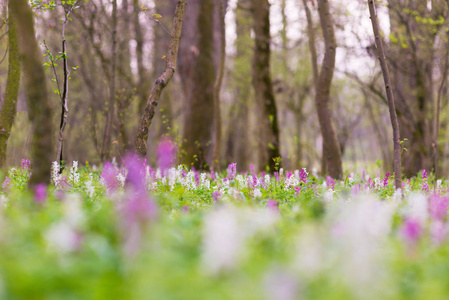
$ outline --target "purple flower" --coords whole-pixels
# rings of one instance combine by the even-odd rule
[[[237,169],[236,168],[237,164],[235,163],[231,163],[228,165],[227,172],[227,177],[225,177],[229,180],[231,180],[235,178],[237,173]]]
[[[128,155],[124,160],[124,164],[128,171],[128,173],[125,182],[125,186],[128,188],[132,187],[136,192],[146,191],[145,189],[145,185],[144,181],[145,177],[145,170],[142,164],[142,160],[136,155]]]
[[[429,199],[429,211],[432,218],[436,220],[443,220],[447,215],[449,204],[449,198],[441,197],[438,195],[431,195]]]
[[[104,166],[103,171],[101,175],[101,179],[102,179],[106,187],[109,194],[113,193],[118,187],[118,182],[116,177],[117,175],[117,171],[114,166],[110,163],[106,162]]]
[[[218,201],[221,197],[222,196],[219,190],[215,191],[213,193],[213,198],[214,202],[218,202]]]
[[[432,239],[435,244],[439,245],[444,239],[446,235],[447,231],[447,230],[443,222],[439,220],[437,221],[432,223],[430,228],[431,234]]]
[[[44,183],[34,186],[34,198],[37,204],[43,204],[45,201],[47,197],[47,187]]]
[[[416,220],[409,218],[407,218],[404,222],[401,230],[402,234],[406,241],[413,243],[415,243],[420,237],[422,233],[422,227],[420,223]]]
[[[279,172],[276,171],[275,173],[274,171],[274,175],[276,179],[276,181],[279,181],[280,179]]]
[[[28,170],[30,170],[31,162],[29,159],[22,159],[21,163],[22,169],[30,171]]]
[[[391,174],[390,173],[386,173],[385,178],[383,180],[383,185],[384,187],[388,186],[388,180]]]
[[[424,168],[422,171],[422,179],[427,179],[427,172]]]
[[[190,209],[190,207],[188,206],[183,206],[182,209],[183,214],[184,213],[188,213]]]
[[[308,174],[304,168],[302,168],[299,173],[300,182],[301,181],[305,183],[309,182],[308,181],[307,177],[308,175]]]
[[[332,188],[334,191],[335,189],[335,181],[332,177],[328,176],[327,175],[326,181],[327,187]]]
[[[297,186],[296,188],[295,186],[295,195],[299,195],[301,191],[301,186]]]
[[[170,168],[174,165],[176,157],[176,147],[174,143],[168,138],[165,138],[160,141],[157,149],[158,161],[158,165],[161,170],[162,174],[166,170]]]
[[[277,201],[272,199],[268,199],[266,203],[268,208],[268,209],[276,211],[278,211],[278,205]]]
[[[213,181],[214,180],[216,176],[215,177],[215,172],[213,171],[211,171],[210,177]]]
[[[2,185],[2,188],[4,192],[8,193],[10,188],[11,180],[8,176],[7,176],[4,181]]]
[[[250,167],[250,172],[251,174],[255,174],[255,169],[254,164],[251,164]]]

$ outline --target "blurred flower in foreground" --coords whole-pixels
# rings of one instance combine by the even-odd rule
[[[263,287],[266,293],[267,299],[272,300],[290,300],[298,299],[298,295],[299,289],[294,277],[292,275],[281,269],[276,269],[268,272],[265,276],[263,283]]]
[[[47,189],[46,185],[42,183],[35,186],[34,187],[34,198],[37,204],[42,204],[46,201],[47,195]]]
[[[438,195],[431,195],[429,199],[429,209],[430,215],[433,219],[437,220],[441,220],[445,218],[447,215],[449,203],[449,198],[442,197]]]
[[[123,203],[121,203],[120,210],[125,242],[124,246],[126,254],[134,254],[140,246],[142,233],[149,221],[154,220],[157,214],[157,206],[147,193],[145,186],[145,173],[144,165],[137,155],[132,155],[125,158],[124,163],[128,171],[125,183],[125,198]]]
[[[103,171],[101,175],[101,183],[106,187],[108,194],[111,194],[117,190],[118,186],[117,175],[117,171],[115,167],[110,163],[106,162],[104,166]]]
[[[157,150],[158,162],[158,166],[162,172],[163,173],[174,165],[176,157],[176,147],[174,143],[168,138],[164,138],[159,142]]]
[[[423,230],[423,229],[419,221],[411,218],[407,218],[404,222],[402,227],[401,230],[402,236],[404,237],[406,241],[412,243],[416,243],[417,241],[420,237]]]
[[[237,267],[245,251],[245,246],[246,239],[257,234],[268,233],[273,228],[279,217],[278,213],[266,208],[254,209],[252,208],[242,209],[229,205],[224,205],[208,213],[205,217],[203,225],[203,247],[202,258],[204,267],[208,273],[215,274]]]

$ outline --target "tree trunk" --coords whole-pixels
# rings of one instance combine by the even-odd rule
[[[6,86],[5,99],[0,114],[0,168],[4,169],[6,167],[7,149],[7,143],[9,138],[16,114],[19,89],[21,72],[20,53],[15,21],[12,15],[12,2],[15,0],[8,0],[8,49],[9,53],[8,58],[8,74]]]
[[[368,0],[368,3],[373,30],[375,38],[378,55],[383,75],[386,91],[391,121],[393,132],[394,154],[394,163],[395,181],[395,185],[396,189],[402,189],[401,176],[401,158],[400,135],[399,126],[397,117],[394,97],[389,73],[388,67],[386,62],[385,53],[379,27],[378,20],[374,4],[374,0]]]
[[[110,160],[111,156],[112,134],[112,127],[115,107],[116,97],[116,80],[117,46],[117,25],[118,21],[117,12],[117,0],[113,0],[112,3],[113,6],[112,11],[112,31],[111,35],[112,40],[111,49],[110,75],[109,90],[109,100],[106,106],[107,113],[103,137],[101,159],[103,161]]]
[[[248,63],[251,59],[253,45],[253,41],[251,37],[252,17],[247,8],[249,7],[249,0],[238,0],[237,6],[235,10],[236,39],[235,41],[236,53],[234,61],[234,79],[232,83],[234,90],[235,100],[230,113],[230,118],[232,121],[229,127],[228,132],[226,152],[226,159],[228,163],[233,162],[237,162],[237,168],[242,171],[249,169],[250,133],[249,109],[251,94],[251,67]]]
[[[252,66],[252,71],[253,85],[255,90],[256,98],[261,114],[260,121],[260,138],[263,143],[260,148],[260,167],[268,166],[271,172],[275,172],[275,163],[274,159],[280,158],[280,149],[279,132],[277,114],[277,110],[274,96],[270,71],[270,61],[271,55],[270,44],[271,40],[270,31],[270,21],[269,17],[270,7],[268,0],[252,0],[253,26],[255,37],[255,45]]]
[[[214,85],[214,97],[215,113],[214,120],[215,126],[213,157],[213,170],[219,171],[220,165],[220,156],[222,133],[222,127],[220,95],[224,74],[226,55],[226,39],[225,16],[225,5],[222,0],[218,0],[218,22],[220,41],[220,56],[217,73]]]
[[[333,123],[329,105],[330,99],[330,93],[335,65],[336,43],[332,17],[330,13],[330,6],[328,0],[318,0],[318,9],[320,18],[320,22],[323,33],[325,44],[325,52],[318,80],[315,99],[320,127],[323,138],[324,152],[328,174],[334,178],[341,178],[343,174],[342,167],[342,159],[340,146]]]
[[[30,184],[33,186],[40,183],[49,183],[52,159],[53,147],[53,133],[52,118],[48,117],[53,115],[47,91],[46,83],[46,78],[43,67],[42,57],[35,35],[32,12],[27,0],[14,0],[11,4],[11,10],[15,19],[20,39],[20,46],[22,57],[24,76],[24,81],[29,111],[29,116],[32,126],[32,157],[33,169]]]
[[[176,7],[175,16],[173,20],[173,24],[165,69],[161,76],[156,81],[151,91],[138,129],[137,134],[137,138],[135,144],[135,149],[138,154],[144,157],[146,156],[147,148],[148,130],[155,113],[155,110],[158,104],[159,99],[163,89],[168,85],[173,76],[175,71],[182,28],[183,20],[186,4],[186,0],[178,0]]]
[[[198,169],[209,169],[212,162],[212,149],[215,107],[213,93],[213,89],[215,81],[216,69],[214,61],[213,33],[214,29],[213,15],[214,9],[213,0],[190,0],[186,10],[186,17],[185,24],[183,28],[183,38],[180,44],[179,68],[181,76],[185,97],[185,115],[184,122],[183,143],[182,162],[189,166]]]

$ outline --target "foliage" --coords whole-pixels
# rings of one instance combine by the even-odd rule
[[[114,298],[145,299],[149,297],[159,299],[282,299],[380,299],[436,299],[448,294],[447,282],[449,273],[447,212],[449,199],[445,197],[449,182],[428,178],[426,171],[404,183],[402,192],[393,190],[394,175],[373,178],[365,174],[347,176],[344,181],[316,177],[303,169],[288,173],[281,169],[274,174],[238,173],[236,164],[231,164],[225,173],[202,173],[184,168],[153,169],[140,161],[129,157],[121,168],[110,162],[100,169],[87,163],[81,168],[76,161],[60,175],[57,163],[53,167],[52,186],[30,191],[25,187],[31,171],[29,160],[22,160],[22,167],[10,169],[2,187],[0,217],[0,244],[3,252],[0,257],[1,295],[4,299],[27,298],[101,299]]]

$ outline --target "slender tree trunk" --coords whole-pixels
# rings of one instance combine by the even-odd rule
[[[313,76],[315,95],[317,94],[319,73],[317,53],[316,46],[316,39],[313,21],[311,12],[307,2],[309,0],[303,0],[303,4],[305,8],[307,23],[307,31],[309,42],[309,46],[311,57]],[[326,163],[326,155],[325,153],[326,149],[325,144],[323,139],[322,149],[321,166],[321,172],[323,176],[327,173],[326,168],[327,170]]]
[[[163,73],[156,81],[151,91],[138,129],[137,134],[137,138],[135,144],[135,149],[138,154],[142,156],[146,156],[147,146],[148,130],[155,113],[155,110],[158,104],[159,99],[163,89],[168,85],[173,76],[175,71],[183,21],[186,3],[186,0],[178,0],[176,7],[175,15],[173,20],[173,24],[166,63],[166,67]]]
[[[445,85],[447,78],[448,67],[449,61],[449,53],[446,53],[444,68],[442,77],[440,85],[438,89],[437,100],[435,111],[435,122],[434,126],[433,147],[434,156],[433,167],[436,179],[439,175],[438,171],[439,153],[438,137],[439,135],[440,123],[440,118],[441,102],[443,93],[443,89]]]
[[[252,10],[254,22],[255,44],[254,54],[252,64],[252,71],[253,83],[256,95],[256,99],[261,110],[260,129],[260,138],[263,142],[261,149],[260,163],[262,168],[268,166],[271,172],[275,171],[275,163],[273,159],[280,158],[280,149],[279,132],[277,114],[277,110],[274,96],[270,71],[270,61],[271,55],[270,44],[271,40],[270,31],[270,21],[269,17],[270,7],[268,0],[252,0]]]
[[[183,151],[182,162],[197,169],[209,169],[212,163],[213,147],[212,148],[213,138],[215,107],[213,94],[216,71],[216,67],[214,61],[214,41],[213,37],[214,29],[214,0],[190,0],[186,10],[186,18],[183,30],[183,38],[180,44],[180,62],[179,67],[186,101],[185,110],[183,141]]]
[[[19,47],[15,21],[12,15],[12,3],[15,0],[8,0],[8,49],[9,53],[8,58],[8,74],[6,86],[5,99],[0,112],[0,168],[4,169],[6,167],[7,149],[7,144],[11,131],[12,126],[16,115],[18,95],[19,91],[21,72],[21,67]]]
[[[394,97],[388,68],[386,61],[385,53],[379,27],[378,20],[375,8],[374,0],[368,0],[368,3],[373,30],[375,38],[378,55],[383,75],[386,91],[389,108],[390,116],[393,132],[394,154],[395,187],[398,189],[402,188],[401,177],[401,158],[400,135],[399,126],[397,117]]]
[[[214,85],[214,96],[215,114],[214,118],[215,128],[214,142],[213,157],[213,170],[219,170],[220,166],[220,154],[222,135],[222,128],[220,95],[224,74],[225,63],[226,57],[226,39],[225,16],[225,9],[224,4],[222,0],[218,0],[219,19],[220,37],[221,38],[220,57],[217,73]]]
[[[109,92],[109,100],[106,106],[107,112],[103,137],[101,159],[103,161],[109,160],[111,155],[110,151],[111,147],[112,140],[111,139],[113,118],[115,114],[114,112],[115,108],[116,96],[116,80],[117,46],[117,25],[118,21],[117,12],[117,0],[113,0],[112,3],[113,6],[112,11],[112,35],[111,54],[111,58]]]
[[[50,183],[50,177],[51,165],[53,154],[53,131],[52,120],[49,116],[53,115],[47,91],[45,74],[43,67],[42,57],[35,35],[32,12],[27,0],[15,0],[11,2],[11,10],[16,23],[20,40],[20,47],[22,55],[22,59],[24,75],[24,85],[26,93],[29,111],[29,116],[32,126],[32,159],[33,169],[30,184],[33,186],[40,183]]]
[[[235,10],[235,18],[236,32],[237,36],[235,42],[236,53],[234,61],[234,67],[235,75],[232,83],[235,91],[235,101],[230,113],[230,119],[233,120],[228,130],[226,157],[228,163],[236,161],[238,170],[248,170],[249,166],[249,156],[251,143],[250,138],[250,131],[249,108],[251,96],[251,65],[247,62],[251,60],[252,51],[254,43],[251,37],[252,18],[248,8],[249,0],[238,0],[237,6]]]
[[[133,19],[134,33],[134,37],[136,41],[136,54],[138,74],[138,84],[137,91],[139,98],[139,110],[142,111],[146,105],[148,94],[146,86],[147,74],[145,67],[144,68],[143,56],[144,36],[140,22],[139,17],[141,10],[139,3],[139,0],[133,0]]]
[[[342,159],[340,145],[333,123],[329,105],[330,99],[330,93],[335,65],[336,44],[333,21],[330,12],[329,0],[318,0],[318,9],[320,18],[320,22],[323,33],[325,44],[325,52],[318,80],[315,99],[320,127],[323,138],[324,152],[328,174],[334,178],[341,178],[343,174],[342,167]]]

